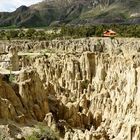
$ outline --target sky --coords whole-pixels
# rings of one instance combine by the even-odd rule
[[[17,8],[22,5],[30,6],[31,5],[39,2],[43,0],[0,0],[0,12],[4,12],[2,11],[8,12],[6,11],[10,12],[16,10],[16,8]]]

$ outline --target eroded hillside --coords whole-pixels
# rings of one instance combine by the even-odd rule
[[[60,134],[60,139],[71,140],[134,140],[140,140],[140,134],[139,104],[140,84],[140,40],[136,39],[119,38],[115,39],[103,38],[82,38],[84,39],[58,40],[37,42],[29,41],[1,41],[0,44],[1,49],[0,64],[1,68],[0,69],[0,117],[2,121],[1,126],[2,131],[7,130],[10,132],[17,126],[20,131],[16,131],[13,135],[8,134],[8,138],[10,137],[17,138],[18,134],[24,138],[30,131],[25,134],[25,126],[29,125],[32,121],[32,126],[26,130],[34,129],[33,124],[38,121],[42,122],[54,130],[58,130]],[[6,126],[3,124],[11,124],[11,120],[15,127]]]

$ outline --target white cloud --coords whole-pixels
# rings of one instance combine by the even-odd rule
[[[20,6],[23,5],[29,6],[38,2],[43,1],[41,0],[0,0],[0,11],[13,11]]]

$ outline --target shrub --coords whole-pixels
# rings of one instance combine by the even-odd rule
[[[59,140],[59,133],[52,130],[51,128],[40,123],[35,127],[40,130],[38,131],[40,132],[35,132],[35,130],[32,134],[32,135],[29,136],[25,139],[28,140],[38,140],[42,139],[53,140]]]

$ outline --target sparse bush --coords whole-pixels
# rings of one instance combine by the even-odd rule
[[[33,134],[27,137],[26,140],[39,140],[39,137],[38,139],[35,133],[33,133]]]
[[[84,80],[86,81],[82,81],[82,89],[87,89],[89,82],[88,80]]]
[[[11,82],[15,81],[15,76],[12,74],[10,74],[9,81]]]
[[[0,129],[0,140],[7,140],[7,139],[6,135],[2,132],[1,131]]]
[[[40,123],[35,127],[40,130],[38,131],[40,132],[35,132],[34,130],[33,134],[27,137],[26,140],[38,140],[42,139],[53,140],[59,140],[59,133],[52,130],[51,128]]]

